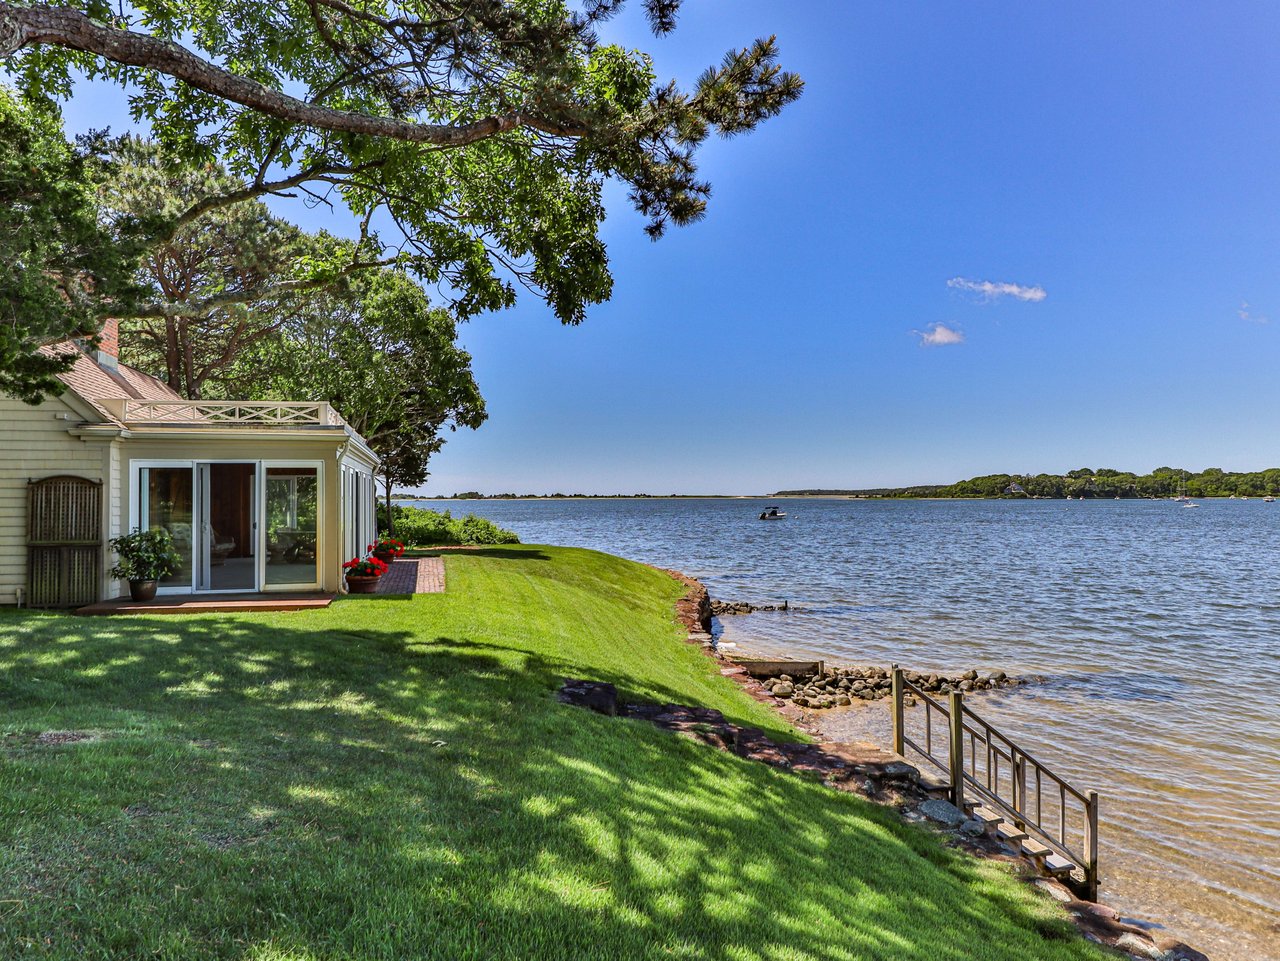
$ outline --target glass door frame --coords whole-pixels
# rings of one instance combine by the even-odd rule
[[[142,484],[143,470],[189,468],[191,477],[192,513],[191,555],[189,559],[191,575],[191,585],[158,586],[157,594],[202,594],[293,592],[319,590],[322,582],[321,567],[324,562],[326,542],[329,535],[326,522],[326,473],[324,459],[260,459],[242,458],[165,458],[131,459],[129,463],[131,485],[128,531],[142,527],[145,500],[148,495]],[[206,535],[208,491],[202,489],[200,477],[209,473],[202,466],[225,463],[255,465],[254,483],[251,507],[254,527],[255,585],[249,590],[203,590],[199,588],[201,572],[207,563],[200,559],[208,556],[210,544]],[[315,581],[271,586],[267,580],[267,513],[266,480],[267,468],[314,468],[317,487]]]
[[[318,591],[321,587],[321,569],[328,532],[325,520],[325,461],[317,459],[266,459],[257,461],[258,467],[257,480],[258,536],[257,551],[258,591],[262,593]],[[311,468],[315,470],[316,482],[316,513],[315,580],[310,583],[292,583],[272,585],[268,582],[267,571],[269,552],[267,545],[269,523],[266,485],[268,468]]]
[[[144,472],[154,469],[187,469],[190,474],[190,488],[192,509],[190,554],[187,559],[191,578],[190,584],[166,586],[162,579],[157,586],[157,594],[167,594],[172,595],[197,593],[196,588],[197,577],[196,564],[198,548],[201,538],[198,533],[196,491],[197,462],[187,459],[148,459],[130,461],[131,494],[130,499],[128,533],[143,528],[144,516],[149,523],[148,488],[143,482]]]

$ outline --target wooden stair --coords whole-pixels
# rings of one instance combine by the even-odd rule
[[[1058,855],[1048,846],[1033,838],[1007,821],[1004,816],[974,800],[966,800],[964,807],[971,818],[983,823],[987,836],[1001,841],[1032,862],[1040,872],[1048,876],[1067,880],[1080,868],[1071,861]]]

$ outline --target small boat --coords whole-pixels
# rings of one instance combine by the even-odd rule
[[[1275,501],[1275,497],[1271,495],[1267,495],[1264,499],[1264,502],[1268,503],[1272,503]]]
[[[1189,508],[1197,508],[1201,505],[1193,501],[1188,501],[1183,504],[1184,507]]]
[[[788,515],[784,512],[780,512],[777,507],[772,507],[762,512],[759,516],[760,521],[785,519]]]

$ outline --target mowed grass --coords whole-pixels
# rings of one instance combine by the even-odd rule
[[[629,698],[714,705],[734,720],[789,734],[778,718],[727,682],[672,624],[672,606],[682,588],[660,572],[594,552],[523,546],[448,554],[448,593],[414,598],[346,598],[321,612],[99,619],[7,611],[0,625],[0,958],[489,959],[1081,959],[1101,956],[1001,868],[963,858],[874,805],[632,721],[606,718],[558,704],[554,692],[565,675],[613,680]],[[91,733],[89,740],[57,744],[50,731]]]

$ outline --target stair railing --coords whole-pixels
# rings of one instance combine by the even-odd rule
[[[1084,896],[1096,900],[1098,887],[1098,792],[1080,791],[969,708],[961,691],[950,691],[945,705],[906,679],[901,669],[895,665],[892,672],[893,750],[905,758],[908,746],[946,776],[952,804],[964,811],[968,794],[1079,868]],[[911,695],[924,707],[922,741],[911,736],[906,729],[905,697]],[[945,735],[946,754],[941,754],[941,741]]]

